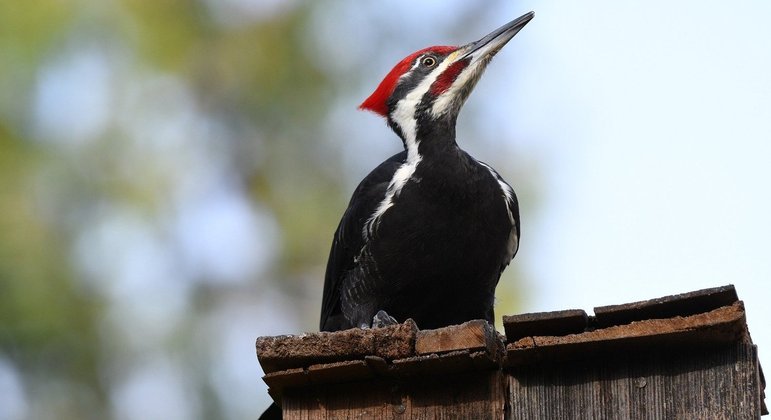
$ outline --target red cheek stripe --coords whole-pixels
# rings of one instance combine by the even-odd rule
[[[456,62],[450,65],[437,79],[431,86],[430,91],[432,95],[437,96],[441,95],[444,92],[451,86],[458,76],[469,64],[469,60],[465,59]]]

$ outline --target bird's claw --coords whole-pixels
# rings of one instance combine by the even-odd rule
[[[383,310],[379,310],[373,318],[372,323],[372,328],[380,328],[398,324],[398,321]]]

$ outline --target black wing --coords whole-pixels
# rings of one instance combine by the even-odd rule
[[[345,318],[341,310],[340,289],[343,277],[355,267],[355,258],[364,246],[364,239],[362,233],[365,224],[385,196],[387,188],[396,171],[406,159],[406,152],[400,152],[382,163],[363,179],[356,189],[342,218],[335,233],[327,265],[321,310],[320,323],[320,331],[333,331],[353,327]]]

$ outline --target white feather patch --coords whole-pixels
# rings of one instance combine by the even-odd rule
[[[394,197],[398,196],[404,186],[414,173],[418,165],[422,159],[418,151],[419,142],[416,138],[416,123],[414,119],[415,110],[417,103],[407,102],[408,97],[400,101],[397,105],[396,110],[392,113],[392,117],[399,125],[405,138],[405,142],[407,149],[407,159],[395,172],[387,188],[385,196],[376,209],[364,225],[364,230],[363,234],[365,239],[373,234],[377,228],[381,217],[393,204]]]
[[[485,167],[486,167],[491,174],[497,181],[502,191],[502,194],[504,198],[507,212],[511,225],[511,231],[507,246],[507,261],[511,260],[516,253],[518,249],[519,232],[517,231],[517,227],[515,223],[511,207],[513,200],[514,192],[511,186],[506,183],[500,175],[490,166],[482,162],[478,162]]]

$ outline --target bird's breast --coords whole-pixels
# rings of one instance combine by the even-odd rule
[[[377,230],[370,243],[381,270],[394,272],[394,277],[401,278],[439,276],[470,279],[478,275],[491,280],[497,272],[506,251],[511,229],[505,201],[496,180],[481,171],[463,174],[423,170],[419,166],[392,201],[387,211],[382,214]]]

